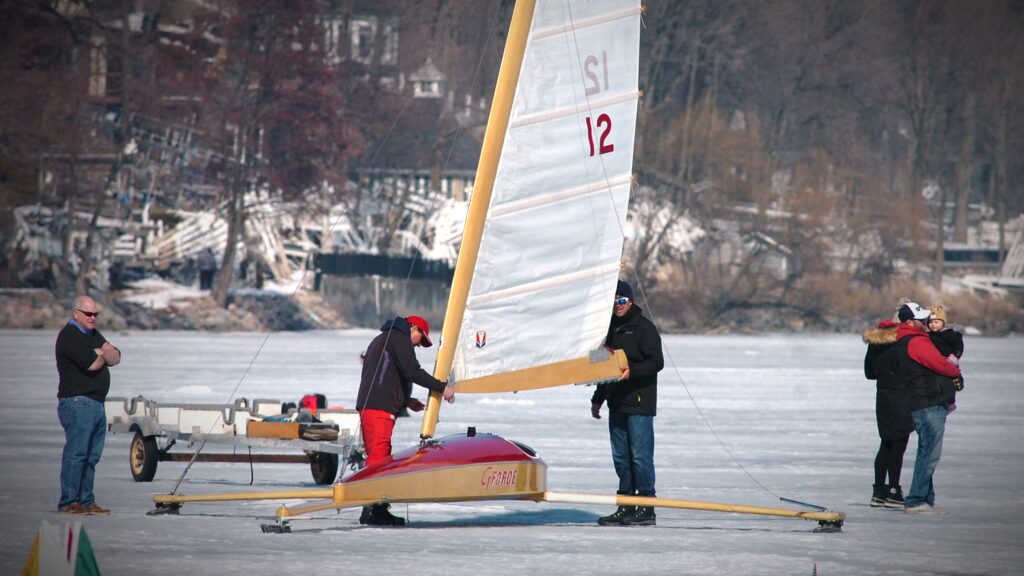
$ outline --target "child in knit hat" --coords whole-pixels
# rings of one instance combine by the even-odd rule
[[[927,323],[931,340],[940,353],[951,363],[958,365],[964,351],[963,334],[949,326],[947,322],[947,314],[943,305],[935,305],[930,307],[931,315]],[[948,406],[950,412],[956,409],[955,398]],[[962,390],[962,384],[957,384],[956,391]],[[941,376],[938,378],[946,378]]]

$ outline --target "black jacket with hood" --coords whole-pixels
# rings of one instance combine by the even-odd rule
[[[623,317],[612,316],[605,344],[612,349],[621,349],[627,356],[631,376],[626,380],[598,385],[592,397],[592,403],[600,405],[607,400],[610,411],[625,414],[656,415],[657,399],[657,374],[664,366],[661,338],[654,324],[642,315],[642,309],[635,303]]]
[[[936,348],[942,355],[947,357],[951,354],[955,355],[958,359],[962,357],[964,352],[964,342],[962,333],[946,325],[941,331],[928,333],[929,337]]]
[[[914,431],[910,408],[908,388],[900,373],[897,345],[897,334],[898,324],[891,321],[882,321],[877,328],[868,330],[863,335],[863,341],[869,345],[864,360],[864,370],[866,378],[876,381],[876,422],[880,438],[887,441],[904,438]]]
[[[948,358],[951,354],[956,357],[958,363],[964,352],[964,342],[962,333],[949,326],[945,326],[942,331],[928,333],[930,339],[940,354]],[[940,376],[936,376],[939,382],[953,380],[947,376]],[[956,403],[956,393],[952,392],[951,403]],[[950,383],[947,388],[951,387],[955,389],[954,385]]]
[[[411,395],[411,384],[415,383],[436,392],[442,392],[447,384],[435,378],[419,365],[410,337],[410,325],[403,317],[397,317],[383,324],[380,334],[372,340],[367,349],[362,368],[361,380],[356,403],[357,411],[366,408],[387,411],[397,416],[401,413]]]

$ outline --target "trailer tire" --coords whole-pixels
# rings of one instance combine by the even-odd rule
[[[156,438],[143,436],[141,432],[136,430],[131,443],[129,457],[130,472],[135,482],[151,482],[154,478],[159,457]]]
[[[333,483],[338,474],[338,470],[339,458],[337,454],[322,452],[312,452],[309,454],[311,471],[315,483],[319,485],[327,485]]]

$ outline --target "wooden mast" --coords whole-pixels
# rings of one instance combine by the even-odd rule
[[[474,270],[479,252],[480,243],[504,140],[510,118],[516,89],[537,0],[520,0],[515,5],[486,129],[474,185],[442,330],[441,339],[433,376],[441,380],[447,380],[451,370]],[[429,396],[421,427],[420,438],[425,439],[433,437],[439,417],[441,394],[433,391]]]

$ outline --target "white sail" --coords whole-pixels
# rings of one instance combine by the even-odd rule
[[[456,382],[582,358],[601,346],[607,331],[619,268],[630,188],[637,107],[640,10],[639,0],[537,1],[497,169],[492,194],[452,366]]]

